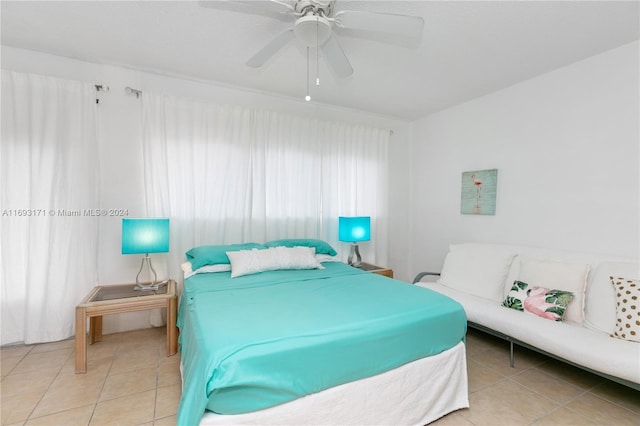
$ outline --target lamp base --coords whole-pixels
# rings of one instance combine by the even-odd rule
[[[158,290],[164,286],[168,283],[168,279],[164,281],[152,283],[137,283],[135,287],[134,286],[134,290],[139,291],[154,291]]]
[[[356,267],[356,268],[361,266],[361,256],[359,252],[359,248],[357,244],[356,243],[352,243],[351,245],[350,252],[348,256],[348,264],[351,266]],[[355,254],[356,259],[355,261],[353,260],[354,256]]]
[[[136,277],[136,285],[133,290],[145,290],[143,291],[157,290],[160,284],[157,279],[157,275],[152,265],[151,259],[147,253],[143,258],[140,269]],[[148,282],[141,282],[140,276],[144,269],[146,264],[148,272],[149,280],[153,275],[153,280]]]

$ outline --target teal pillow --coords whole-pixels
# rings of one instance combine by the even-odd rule
[[[194,271],[206,265],[225,264],[231,264],[226,253],[228,251],[235,251],[257,249],[265,249],[266,247],[257,243],[245,243],[243,244],[217,245],[211,245],[195,247],[185,253],[187,259],[191,264],[192,271]]]
[[[294,247],[298,246],[315,248],[316,254],[327,254],[333,256],[337,255],[337,252],[326,242],[321,240],[315,239],[282,239],[278,240],[269,241],[263,245],[268,248],[281,246],[288,247]]]

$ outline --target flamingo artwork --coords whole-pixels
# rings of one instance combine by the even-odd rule
[[[486,170],[479,170],[463,172],[461,184],[461,214],[486,215],[495,215],[497,187],[497,169],[490,169]]]
[[[471,179],[473,183],[476,187],[476,208],[479,208],[480,199],[481,195],[481,188],[483,183],[481,180],[477,179],[475,173],[471,175]]]

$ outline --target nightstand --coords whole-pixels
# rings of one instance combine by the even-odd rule
[[[134,290],[135,284],[112,285],[96,286],[83,300],[76,308],[75,361],[75,373],[85,373],[87,361],[86,353],[87,338],[86,321],[89,317],[89,343],[92,344],[101,340],[102,336],[102,316],[106,315],[159,308],[166,308],[167,314],[167,340],[166,345],[167,357],[177,353],[177,339],[178,331],[176,325],[177,307],[176,284],[175,280],[169,280],[157,290],[142,291]]]
[[[393,270],[389,268],[386,268],[367,263],[363,262],[362,262],[358,269],[361,269],[365,271],[374,273],[385,276],[391,278],[393,278]]]

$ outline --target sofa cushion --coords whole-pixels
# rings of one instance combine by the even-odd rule
[[[525,282],[532,286],[536,286],[568,291],[574,293],[574,298],[572,302],[568,307],[565,314],[565,320],[581,323],[583,322],[583,309],[585,285],[589,269],[589,265],[577,263],[572,263],[533,258],[525,256],[521,256],[520,261],[519,281]]]
[[[616,293],[616,323],[614,331],[610,336],[640,343],[640,281],[629,279],[622,277],[611,277],[611,281]]]
[[[515,254],[512,249],[486,244],[465,243],[451,245],[443,266],[439,283],[445,286],[467,292],[473,295],[499,302],[503,301],[503,293],[504,283]]]
[[[619,277],[625,277],[633,279],[640,279],[640,264],[631,262],[600,262],[594,269],[590,275],[586,290],[584,315],[585,313],[585,323],[588,327],[602,331],[608,334],[614,333],[613,332],[616,321],[616,308],[615,291],[610,280],[610,276]]]
[[[640,344],[610,337],[605,333],[570,322],[561,322],[549,321],[539,317],[503,307],[497,303],[431,282],[420,282],[416,285],[437,291],[450,297],[459,302],[464,308],[469,322],[478,324],[528,344],[541,350],[587,368],[640,384],[640,366],[638,362],[640,355]]]
[[[532,286],[520,281],[515,281],[511,290],[503,302],[501,306],[529,313],[548,319],[556,321],[562,321],[567,307],[574,296],[572,292],[557,290],[552,290],[544,287]]]

